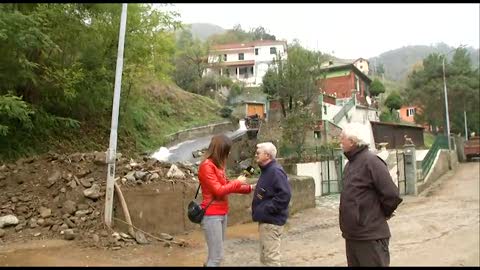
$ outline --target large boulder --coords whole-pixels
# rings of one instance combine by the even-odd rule
[[[98,199],[102,195],[100,191],[100,186],[95,183],[95,184],[92,185],[92,187],[84,190],[83,193],[85,197],[95,200]]]
[[[172,165],[167,173],[167,177],[170,178],[181,179],[185,179],[185,174],[174,164],[172,164]]]
[[[8,215],[0,217],[0,228],[1,228],[13,225],[17,225],[19,222],[18,218],[16,216],[12,215]]]

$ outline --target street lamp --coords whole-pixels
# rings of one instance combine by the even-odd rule
[[[452,50],[445,54],[444,55],[442,62],[443,72],[444,92],[445,100],[445,112],[446,116],[447,136],[448,142],[449,156],[448,154],[449,160],[449,169],[451,169],[450,153],[451,149],[450,127],[449,121],[448,102],[447,88],[446,84],[445,69],[445,60],[446,56],[452,52],[457,50],[457,49],[465,46],[466,45],[461,45],[457,48]]]

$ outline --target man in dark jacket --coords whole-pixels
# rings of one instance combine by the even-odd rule
[[[340,199],[339,220],[342,235],[345,239],[348,266],[389,266],[390,262],[389,246],[390,232],[387,221],[393,214],[395,210],[402,200],[399,196],[399,191],[389,173],[387,165],[380,157],[369,151],[367,143],[370,132],[365,126],[355,123],[351,123],[344,128],[341,134],[341,145],[348,162],[345,166],[343,188]]]
[[[257,144],[256,160],[261,170],[261,174],[256,186],[253,197],[252,206],[252,219],[259,223],[260,259],[262,264],[270,266],[281,266],[280,259],[280,248],[283,226],[286,222],[288,215],[288,208],[291,197],[291,190],[287,175],[280,164],[277,163],[275,159],[277,151],[274,145],[269,142]]]

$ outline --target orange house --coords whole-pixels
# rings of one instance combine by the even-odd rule
[[[415,124],[415,118],[414,120],[415,113],[419,112],[419,108],[416,106],[408,105],[406,106],[402,106],[399,110],[399,116],[401,121],[407,122]]]
[[[433,131],[434,129],[433,127],[427,124],[417,124],[415,121],[415,115],[418,114],[422,113],[422,111],[420,107],[413,105],[404,105],[398,110],[399,116],[401,121],[410,123],[415,124],[419,126],[423,126],[425,130],[429,131]]]

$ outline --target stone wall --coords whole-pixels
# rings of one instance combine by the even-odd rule
[[[188,231],[199,226],[190,222],[186,215],[186,209],[188,204],[194,197],[197,186],[194,182],[178,184],[157,183],[136,187],[122,191],[128,206],[132,222],[137,228],[153,234],[166,233],[176,234]],[[308,177],[288,175],[292,190],[292,198],[290,204],[290,215],[295,213],[304,209],[315,207],[315,191],[313,178]],[[253,194],[231,194],[229,197],[229,211],[228,226],[236,224],[251,222],[251,204]],[[115,217],[125,220],[120,205],[117,199],[115,203]],[[120,222],[115,222],[115,226],[121,230],[127,232],[126,225]],[[201,194],[196,201],[201,202]],[[252,183],[258,179],[251,179]]]

